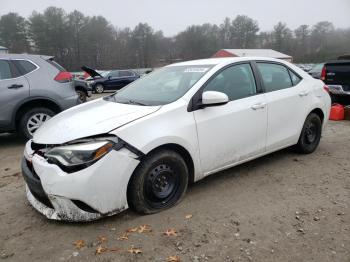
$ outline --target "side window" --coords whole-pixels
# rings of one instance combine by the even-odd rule
[[[9,62],[5,60],[0,60],[0,80],[8,79],[12,78],[12,76]]]
[[[299,84],[300,81],[301,83],[302,78],[297,75],[291,71],[289,69],[289,71],[292,81],[294,87],[295,85]]]
[[[235,100],[251,96],[256,94],[256,86],[255,81],[252,70],[249,64],[242,64],[238,65],[234,65],[224,70],[220,73],[213,79],[207,84],[203,91],[218,91],[227,94],[230,100]]]
[[[261,74],[263,82],[265,89],[266,92],[270,92],[288,88],[293,86],[292,83],[291,78],[286,67],[281,65],[269,63],[257,63],[257,66]]]
[[[119,76],[119,71],[115,70],[117,71],[111,71],[108,76],[113,77],[119,77],[120,75]]]
[[[130,71],[120,71],[120,77],[129,77],[135,75]]]
[[[33,71],[38,67],[34,65],[34,64],[29,61],[25,60],[12,60],[12,61],[16,66],[22,75],[28,74],[29,73]]]

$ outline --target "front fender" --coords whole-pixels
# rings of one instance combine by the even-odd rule
[[[176,103],[173,105],[170,104],[161,108],[159,111],[134,121],[111,132],[112,133],[133,146],[145,154],[161,146],[168,144],[173,144],[178,145],[187,150],[193,160],[195,172],[194,177],[195,181],[203,177],[200,162],[198,140],[196,127],[194,117],[192,112],[187,112],[187,105],[185,101],[181,102],[177,101],[180,105]]]

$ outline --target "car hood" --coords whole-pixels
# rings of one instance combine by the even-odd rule
[[[94,78],[97,77],[102,77],[102,75],[100,74],[95,70],[86,66],[82,66],[81,69],[86,72],[92,77]]]
[[[102,99],[98,99],[69,109],[57,115],[42,125],[34,134],[33,141],[40,144],[62,144],[77,139],[107,133],[114,129],[155,112],[161,107],[159,106],[142,106],[117,103]]]

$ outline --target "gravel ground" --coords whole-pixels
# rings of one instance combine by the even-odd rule
[[[350,261],[350,122],[331,122],[325,132],[319,148],[313,155],[297,155],[288,150],[284,150],[211,176],[190,187],[183,201],[172,209],[153,215],[141,216],[129,210],[117,215],[94,222],[85,224],[56,222],[48,220],[38,213],[27,203],[24,192],[24,183],[20,173],[20,161],[24,145],[15,135],[0,135],[0,258],[10,261],[172,261],[168,256],[178,256],[183,261]],[[128,239],[117,240],[126,231],[136,227],[140,232],[128,233]],[[163,233],[168,229],[174,229],[177,233],[168,236]],[[149,225],[143,231],[140,225]],[[97,249],[102,254],[95,254]],[[138,250],[143,252],[136,254]]]

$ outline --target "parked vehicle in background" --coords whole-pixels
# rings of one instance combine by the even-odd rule
[[[346,54],[344,55],[340,56],[339,55],[338,60],[350,60],[350,54]]]
[[[92,79],[88,81],[89,85],[95,93],[102,93],[105,91],[118,90],[134,81],[140,77],[138,74],[131,70],[115,70],[107,71],[100,73],[95,70],[85,66],[81,68],[90,75]]]
[[[325,82],[329,89],[330,94],[332,98],[332,103],[339,103],[345,105],[350,105],[350,60],[338,60],[325,63],[321,75],[321,80]]]
[[[87,97],[91,97],[92,93],[92,89],[90,85],[89,85],[87,81],[78,78],[74,78],[74,86],[77,93],[81,102],[85,102],[87,101]]]
[[[190,61],[171,65],[157,70],[113,94],[76,107],[55,117],[38,130],[33,139],[27,142],[22,163],[22,172],[27,185],[26,189],[29,202],[40,212],[51,219],[74,221],[84,221],[115,214],[130,207],[140,213],[151,214],[174,206],[183,198],[189,182],[198,181],[206,176],[292,145],[298,153],[308,154],[314,152],[320,142],[322,131],[329,117],[330,99],[322,81],[314,79],[299,68],[285,61],[267,58],[236,57]],[[62,132],[68,125],[70,132]]]
[[[308,72],[312,69],[314,65],[312,64],[296,64],[297,66],[306,72]]]
[[[321,75],[322,69],[324,65],[324,63],[320,63],[318,64],[317,64],[310,70],[308,72],[313,78],[320,79],[321,77]]]
[[[56,114],[64,110],[80,103],[80,101],[72,82],[72,75],[61,66],[55,62],[53,57],[48,56],[21,54],[0,54],[0,132],[11,132],[16,131],[27,139],[31,138],[38,128],[49,119]]]

